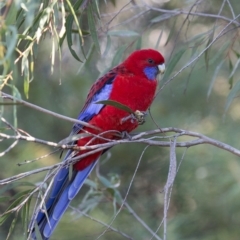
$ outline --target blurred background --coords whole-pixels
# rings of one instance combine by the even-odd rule
[[[29,70],[30,78],[26,80],[27,69],[23,67],[23,58],[14,64],[10,62],[6,72],[5,65],[0,66],[4,74],[13,69],[13,79],[3,86],[3,91],[16,95],[20,94],[23,99],[47,109],[76,119],[82,107],[90,87],[98,77],[127,57],[133,50],[141,48],[153,48],[158,50],[165,56],[167,72],[158,85],[163,86],[150,109],[154,122],[148,115],[146,123],[134,132],[152,130],[158,128],[173,127],[194,131],[228,144],[236,148],[240,149],[239,136],[240,107],[238,95],[240,75],[238,65],[240,61],[239,38],[239,22],[240,6],[238,0],[184,1],[173,0],[169,1],[152,0],[120,1],[111,0],[99,1],[71,1],[72,5],[80,3],[77,11],[84,41],[79,38],[77,25],[72,23],[72,45],[68,34],[59,36],[63,23],[62,1],[56,1],[53,7],[57,34],[51,28],[50,16],[42,25],[48,30],[41,32],[38,41],[34,42],[33,55],[27,55],[27,59],[34,61],[34,68]],[[240,239],[240,166],[239,157],[216,147],[208,145],[199,145],[187,148],[177,148],[177,162],[181,164],[174,183],[168,214],[167,239],[204,240]],[[119,194],[124,198],[140,157],[145,147],[143,144],[123,144],[115,147],[103,156],[97,169],[99,173],[94,172],[79,195],[74,200],[72,205],[75,209],[69,209],[64,216],[51,239],[96,239],[106,228],[101,224],[81,214],[80,210],[107,224],[111,221],[119,207]],[[132,238],[127,238],[116,232],[108,230],[100,239],[156,239],[136,220],[136,215],[155,232],[162,220],[164,197],[162,191],[167,179],[169,164],[169,148],[150,146],[144,154],[127,198],[127,203],[111,225]],[[2,106],[1,113],[8,121],[36,138],[57,142],[65,138],[71,130],[71,123],[24,106]],[[1,158],[0,178],[4,179],[20,173],[55,164],[60,161],[60,153],[54,154],[28,164],[16,165],[27,160],[32,160],[49,153],[55,149],[43,145],[22,141]],[[32,184],[36,184],[44,180],[45,171],[1,187],[0,213],[3,213],[16,198],[17,194],[32,188]],[[17,30],[24,36],[24,30],[33,23],[26,10],[32,11],[33,15],[41,11],[40,1],[4,1],[7,3],[2,10],[3,15],[7,7],[15,5]],[[22,233],[27,224],[23,225],[23,215],[14,213],[0,226],[0,239],[6,239],[13,219],[17,218],[16,225],[9,239],[27,239]],[[2,140],[0,144],[1,153],[11,144],[13,140]],[[22,42],[17,46],[22,52],[30,45],[22,36]],[[54,2],[43,1],[42,9],[50,8]],[[88,6],[93,8],[93,24],[89,19]],[[59,51],[57,35],[63,40]],[[20,53],[12,52],[12,58],[16,60]],[[23,24],[18,23],[22,13],[25,18]],[[0,131],[8,133],[3,122]],[[35,200],[35,195],[31,200],[30,214]],[[73,55],[73,51],[83,62],[78,61]],[[157,233],[162,238],[163,227]],[[65,11],[70,15],[66,0]],[[95,6],[99,7],[99,17]],[[88,59],[84,59],[83,50]],[[194,140],[190,137],[183,140]],[[72,52],[68,49],[71,44]]]

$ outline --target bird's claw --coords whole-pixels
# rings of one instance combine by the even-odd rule
[[[146,112],[138,110],[136,110],[136,111],[128,116],[121,119],[121,124],[122,124],[128,120],[130,119],[131,123],[134,123],[134,121],[137,121],[138,125],[141,125],[145,123],[145,117],[147,114]]]
[[[132,136],[126,131],[124,131],[121,133],[121,137],[122,139],[127,138],[128,140],[132,140]]]
[[[137,110],[134,112],[134,116],[138,123],[138,125],[141,125],[145,123],[145,116],[148,114],[146,112]]]

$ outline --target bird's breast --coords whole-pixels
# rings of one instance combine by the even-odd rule
[[[156,90],[157,84],[157,80],[151,81],[145,78],[133,76],[130,77],[118,76],[114,81],[111,93],[109,99],[120,103],[127,106],[134,111],[138,110],[141,111],[147,111],[151,104],[153,100]],[[137,122],[130,118],[128,120],[124,121],[125,118],[131,114],[125,111],[113,106],[107,105],[102,109],[100,113],[91,120],[90,123],[100,128],[104,131],[112,130],[116,130],[121,132],[124,131],[130,132],[138,126]]]

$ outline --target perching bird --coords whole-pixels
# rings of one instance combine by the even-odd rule
[[[132,116],[128,112],[111,105],[96,103],[100,101],[109,100],[118,102],[128,107],[134,112],[144,112],[148,110],[154,98],[157,86],[157,82],[156,78],[159,73],[163,73],[165,69],[164,60],[163,56],[157,51],[152,49],[144,49],[135,51],[122,63],[111,70],[102,77],[98,79],[91,88],[84,106],[78,117],[79,120],[84,121],[98,128],[99,130],[83,126],[79,124],[74,124],[70,137],[71,136],[85,132],[94,134],[96,136],[85,136],[77,140],[73,144],[80,146],[89,146],[101,143],[106,143],[108,139],[117,139],[116,132],[124,132],[128,133],[135,129],[138,125],[138,120]],[[69,205],[71,201],[77,194],[81,188],[85,180],[91,172],[100,156],[107,150],[94,153],[81,159],[75,163],[71,172],[71,179],[69,179],[69,167],[62,167],[54,178],[54,182],[44,206],[40,209],[38,208],[33,215],[30,225],[30,233],[31,239],[36,239],[36,231],[40,231],[42,239],[46,240],[50,238],[59,221]],[[86,154],[88,150],[79,151],[69,150],[65,156],[64,161],[82,154]],[[101,136],[98,139],[96,135]],[[36,230],[36,224],[38,229]]]

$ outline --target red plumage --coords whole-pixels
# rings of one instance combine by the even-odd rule
[[[147,111],[153,101],[157,86],[157,82],[156,77],[158,73],[164,71],[164,59],[160,53],[151,49],[134,51],[123,63],[111,70],[97,81],[92,87],[89,93],[85,104],[78,117],[79,120],[85,121],[101,130],[99,130],[75,124],[70,135],[84,132],[88,132],[111,140],[118,138],[113,132],[130,132],[138,126],[138,121],[130,117],[128,112],[110,105],[98,104],[99,101],[108,100],[112,100],[127,106],[133,111]],[[36,239],[35,227],[37,225],[43,240],[47,240],[52,236],[53,232],[70,203],[80,190],[83,185],[85,180],[91,172],[95,165],[95,162],[103,152],[97,152],[81,159],[74,165],[74,169],[70,172],[69,167],[62,167],[55,176],[50,193],[44,204],[44,209],[40,205],[33,214],[30,224],[29,231],[32,239]],[[77,146],[93,145],[107,142],[107,140],[101,139],[94,136],[90,136],[77,140]],[[67,153],[63,161],[67,161],[76,156],[87,152],[87,150],[78,152],[70,149]]]
[[[96,82],[92,87],[90,91],[85,105],[83,109],[85,109],[96,92],[111,78],[116,74],[116,79],[112,82],[113,86],[108,100],[113,100],[127,106],[134,111],[138,110],[141,111],[147,111],[153,100],[157,86],[157,79],[149,80],[144,72],[144,68],[160,65],[164,63],[164,59],[160,53],[151,49],[142,50],[136,51],[129,56],[123,63],[116,67]],[[125,111],[112,106],[107,105],[95,116],[88,123],[101,129],[101,131],[97,131],[91,128],[84,127],[83,130],[92,133],[97,134],[101,133],[101,136],[110,139],[118,139],[114,134],[103,134],[105,131],[114,130],[121,132],[125,131],[130,132],[135,129],[138,125],[137,121],[132,121],[130,119],[123,123],[122,120],[130,114]],[[88,166],[91,162],[96,160],[101,155],[101,151],[87,157],[81,160],[74,165],[75,169],[81,170]],[[82,146],[86,145],[92,137],[87,137],[82,139],[78,140],[77,145]],[[88,145],[92,145],[107,142],[101,139],[95,139]],[[87,152],[86,151],[81,151],[79,154]],[[148,62],[152,59],[152,63]]]

